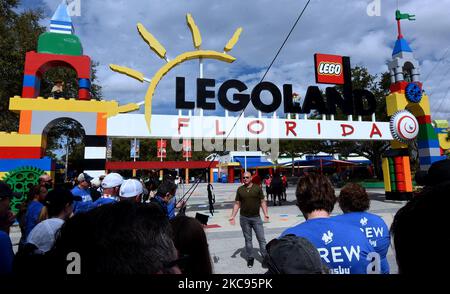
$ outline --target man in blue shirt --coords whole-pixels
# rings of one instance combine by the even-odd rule
[[[43,186],[34,186],[30,193],[34,193],[33,199],[28,205],[27,210],[25,216],[25,230],[23,240],[25,240],[33,228],[37,225],[39,221],[39,217],[43,207],[44,207],[43,203],[48,192],[47,188]]]
[[[349,183],[343,187],[340,193],[338,203],[344,214],[333,217],[339,222],[347,223],[358,227],[365,235],[371,245],[380,256],[380,261],[381,273],[385,274],[389,274],[389,264],[386,258],[390,243],[390,236],[388,227],[382,218],[374,214],[367,212],[370,206],[370,199],[365,189],[361,186],[355,183]]]
[[[93,178],[86,173],[80,173],[77,179],[78,183],[78,185],[74,187],[71,191],[74,196],[78,196],[81,197],[81,201],[74,201],[74,213],[84,212],[88,211],[94,207],[90,193],[90,182]]]
[[[101,197],[97,199],[94,203],[94,206],[97,207],[102,205],[116,202],[119,195],[120,188],[123,182],[124,182],[123,178],[120,174],[116,173],[108,173],[110,174],[106,175],[101,184],[102,190]]]
[[[174,196],[175,196],[177,187],[175,183],[173,181],[169,180],[164,180],[160,185],[157,190],[157,192],[155,196],[154,197],[150,199],[150,201],[157,204],[160,208],[167,216],[170,220],[172,214],[174,218],[175,212],[175,204],[171,205],[169,205],[170,202]]]
[[[12,266],[14,255],[11,241],[9,235],[9,229],[13,222],[13,216],[11,212],[9,207],[10,203],[10,199],[14,195],[9,185],[2,181],[0,181],[0,275],[9,274],[12,272]]]
[[[362,232],[355,226],[339,222],[330,217],[336,201],[334,190],[329,180],[325,176],[312,173],[299,179],[296,192],[297,204],[305,218],[306,221],[284,231],[281,236],[291,234],[308,239],[317,249],[322,259],[330,269],[330,273],[341,274],[355,274],[378,273],[376,268],[374,269],[372,265],[372,260],[378,255],[369,243]]]

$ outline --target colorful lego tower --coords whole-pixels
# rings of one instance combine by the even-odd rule
[[[107,119],[119,113],[137,110],[139,106],[132,103],[120,107],[117,101],[99,101],[90,99],[91,58],[83,54],[83,49],[79,38],[75,35],[71,19],[67,12],[67,7],[64,0],[54,14],[50,22],[50,30],[41,34],[38,40],[37,51],[26,52],[22,96],[10,97],[9,110],[20,114],[19,131],[10,133],[0,132],[0,180],[4,180],[17,192],[21,192],[23,197],[13,200],[13,209],[17,209],[31,186],[37,183],[37,179],[43,172],[54,176],[55,166],[54,161],[50,158],[44,157],[48,132],[56,122],[62,119],[71,119],[78,122],[83,128],[85,145],[83,167],[92,177],[105,173],[107,130]],[[40,80],[46,71],[55,67],[66,67],[74,69],[79,81],[78,97],[69,97],[56,99],[40,97]]]
[[[71,19],[67,12],[67,7],[64,1],[59,5],[51,20],[49,32],[45,32],[39,36],[37,52],[27,52],[24,71],[24,78],[22,96],[24,98],[34,98],[40,95],[40,81],[44,73],[49,69],[55,67],[68,67],[74,69],[77,74],[79,84],[78,99],[83,100],[90,100],[91,60],[89,56],[83,55],[83,50],[81,42],[77,36],[73,34],[74,30]]]
[[[386,97],[387,113],[391,118],[391,130],[395,139],[391,144],[391,149],[385,153],[382,164],[386,194],[386,199],[401,200],[410,198],[412,191],[412,182],[409,157],[408,143],[416,138],[410,134],[418,131],[417,140],[418,145],[420,169],[427,170],[433,162],[443,159],[437,135],[432,125],[429,101],[428,97],[423,90],[420,80],[419,63],[414,57],[412,50],[402,34],[400,20],[405,19],[414,20],[414,15],[403,13],[397,10],[396,15],[398,30],[398,35],[392,55],[392,59],[388,64],[391,79],[390,94]],[[410,123],[405,125],[406,120]]]

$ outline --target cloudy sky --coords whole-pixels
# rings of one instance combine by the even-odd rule
[[[201,48],[222,51],[224,46],[238,27],[244,28],[239,41],[230,53],[238,59],[233,63],[229,64],[207,59],[204,64],[204,77],[216,79],[218,86],[226,79],[238,79],[244,82],[251,88],[259,81],[307,1],[303,0],[171,0],[101,0],[79,0],[81,8],[81,15],[72,17],[76,32],[83,44],[85,54],[100,63],[98,70],[99,82],[103,87],[104,98],[118,100],[121,104],[142,101],[148,85],[111,71],[108,65],[112,63],[126,66],[142,71],[149,79],[165,62],[155,55],[137,33],[136,24],[140,21],[156,37],[167,50],[168,57],[172,58],[184,52],[193,50],[191,35],[186,23],[185,13],[191,13],[200,30],[203,42]],[[397,0],[374,0],[381,4],[379,16],[368,16],[367,7],[373,0],[312,0],[286,45],[266,77],[267,81],[273,82],[281,88],[283,83],[293,84],[294,91],[304,96],[307,86],[314,85],[313,54],[318,52],[350,56],[352,64],[366,66],[372,74],[379,74],[387,70],[386,62],[390,59],[397,32],[394,14],[397,7]],[[417,15],[415,21],[402,21],[402,31],[420,63],[421,80],[431,100],[433,118],[450,119],[450,47],[450,19],[448,15],[450,0],[399,0],[399,10]],[[193,99],[195,91],[195,80],[199,74],[198,60],[184,63],[165,76],[156,90],[153,105],[153,113],[175,113],[175,76],[186,76],[187,97]],[[50,18],[61,0],[22,0],[21,9],[41,7],[47,16],[42,25],[48,26]]]

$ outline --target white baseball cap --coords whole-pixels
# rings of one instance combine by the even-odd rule
[[[119,194],[120,197],[124,197],[126,198],[138,196],[143,193],[143,187],[141,183],[138,180],[134,179],[124,180],[123,182],[120,189]]]
[[[33,228],[33,229],[30,233],[27,238],[27,243],[33,244],[42,252],[48,252],[52,247],[55,241],[55,235],[56,233],[64,223],[64,220],[57,218],[51,218],[41,222]]]
[[[100,181],[99,177],[95,177],[95,178],[91,180],[91,185],[94,187],[100,187]]]
[[[123,178],[120,174],[116,173],[109,173],[109,174],[105,176],[101,184],[102,188],[111,188],[119,186],[124,182]]]

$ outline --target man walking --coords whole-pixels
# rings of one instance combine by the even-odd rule
[[[254,259],[252,251],[253,250],[252,237],[252,229],[254,230],[259,244],[261,254],[264,260],[266,253],[266,243],[264,233],[263,223],[260,217],[259,211],[261,206],[264,214],[264,221],[268,222],[269,218],[267,204],[260,186],[252,183],[252,176],[249,172],[245,172],[243,179],[244,185],[240,186],[237,191],[234,205],[231,216],[229,219],[231,225],[235,225],[235,217],[239,209],[241,209],[240,216],[240,223],[243,233],[245,241],[245,245],[247,256],[247,265],[249,268],[253,267]]]

